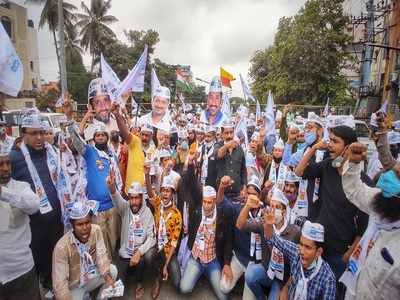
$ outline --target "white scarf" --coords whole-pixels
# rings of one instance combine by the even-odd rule
[[[99,275],[96,264],[94,262],[89,252],[90,250],[88,245],[80,242],[76,238],[73,233],[71,233],[72,235],[73,241],[77,248],[79,256],[80,256],[80,285],[81,287],[86,285],[91,279],[96,277]]]
[[[277,248],[274,245],[271,252],[271,256],[269,266],[267,272],[268,277],[272,280],[276,277],[279,280],[283,281],[284,277],[284,256],[282,252]],[[274,231],[276,235],[280,236],[288,226],[290,219],[291,212],[289,207],[287,207],[286,211],[286,215],[282,226],[279,230],[273,224]]]
[[[195,242],[198,247],[201,251],[204,251],[205,247],[205,236],[207,233],[207,225],[214,225],[213,229],[212,230],[208,230],[208,234],[213,235],[215,235],[215,226],[217,213],[216,206],[215,206],[212,217],[207,217],[204,212],[203,208],[202,211],[202,217],[201,222],[197,231]]]
[[[132,218],[128,229],[128,237],[126,249],[127,254],[131,257],[137,249],[139,246],[143,244],[145,238],[144,234],[144,230],[142,222],[140,218],[140,210],[137,214],[133,214],[132,211],[130,214]]]
[[[250,251],[250,257],[255,257],[256,261],[260,261],[262,258],[262,253],[261,238],[260,234],[252,232],[251,231]],[[256,222],[260,221],[262,213],[260,208],[254,218],[250,210],[249,215],[250,219],[254,222]]]
[[[360,241],[353,252],[349,260],[347,270],[343,274],[339,280],[341,282],[347,287],[347,291],[352,295],[355,296],[356,286],[358,277],[366,260],[370,250],[371,250],[381,230],[387,231],[391,231],[400,229],[400,221],[389,223],[384,224],[379,222],[371,217],[367,228]]]
[[[271,166],[268,179],[269,180],[274,184],[277,184],[275,185],[279,190],[283,191],[285,179],[286,178],[287,168],[282,161],[279,165],[278,175],[277,177],[276,170],[276,164],[274,160],[272,160]]]
[[[163,203],[161,203],[160,214],[159,224],[158,233],[158,250],[161,251],[167,243],[168,241],[166,228],[166,224],[169,219],[172,215],[172,212],[169,213],[165,219],[164,217],[164,207]],[[169,205],[165,207],[166,208],[171,207],[173,203],[171,198]]]
[[[308,284],[318,273],[321,267],[323,262],[322,258],[318,257],[317,260],[317,264],[312,273],[308,278],[305,277],[302,265],[300,265],[301,271],[301,279],[298,281],[296,286],[294,300],[306,300],[307,298],[307,294]]]
[[[68,220],[68,210],[73,204],[70,193],[71,189],[69,181],[61,164],[58,156],[55,150],[49,143],[45,142],[44,146],[46,151],[47,164],[51,179],[57,193],[61,206],[64,225],[66,220]],[[39,209],[41,214],[45,214],[51,212],[53,209],[46,193],[39,175],[33,163],[28,149],[25,143],[22,141],[20,148],[26,162],[31,177],[35,187],[35,192],[38,196],[40,200],[40,204]]]

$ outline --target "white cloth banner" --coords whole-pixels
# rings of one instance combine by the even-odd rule
[[[1,22],[0,23],[0,92],[16,97],[21,89],[23,78],[23,66],[19,57],[16,52],[14,47],[10,39]]]
[[[119,99],[117,93],[119,85],[120,87],[121,82],[120,80],[113,70],[106,61],[102,53],[101,56],[101,75],[106,85],[107,89],[108,92],[112,101],[116,101]]]
[[[146,45],[144,50],[136,65],[134,67],[119,86],[117,92],[116,91],[117,98],[120,98],[123,93],[127,91],[140,92],[144,92],[144,79],[147,60],[148,47]]]

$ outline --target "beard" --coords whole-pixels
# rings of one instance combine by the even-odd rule
[[[108,148],[107,142],[103,143],[96,143],[95,146],[98,150],[102,151],[106,151]]]
[[[273,157],[274,162],[278,164],[282,161],[282,157],[279,158]]]

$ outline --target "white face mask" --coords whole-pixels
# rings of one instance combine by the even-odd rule
[[[281,223],[283,219],[282,210],[280,209],[275,209],[275,224],[279,224]]]

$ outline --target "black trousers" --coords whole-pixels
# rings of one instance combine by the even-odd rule
[[[58,241],[63,235],[63,224],[58,220],[52,224],[48,224],[48,226],[43,225],[39,226],[31,226],[32,232],[32,240],[31,245],[32,253],[35,265],[36,271],[40,279],[42,286],[47,289],[52,289],[52,256],[53,250],[55,246]]]
[[[35,267],[28,272],[17,278],[5,284],[0,284],[0,300],[20,300],[24,299],[35,300],[40,300],[40,293],[38,280],[36,274]]]

